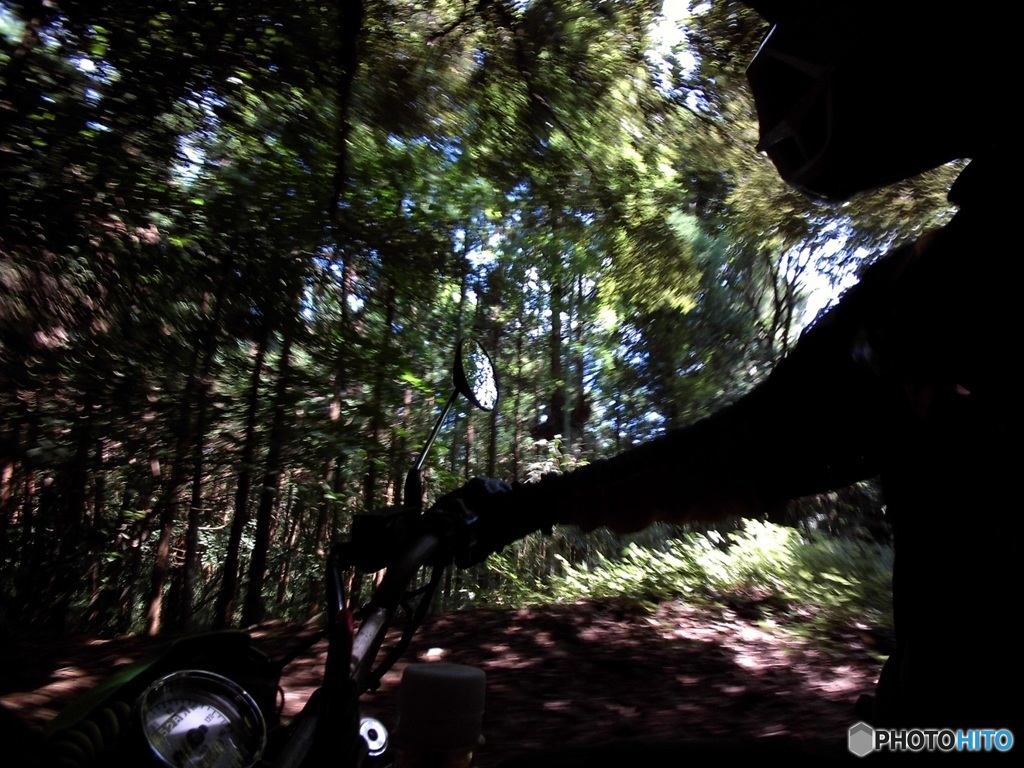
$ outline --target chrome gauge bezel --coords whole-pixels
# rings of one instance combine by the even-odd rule
[[[266,746],[267,728],[262,712],[252,697],[238,684],[226,677],[206,670],[185,669],[163,676],[148,687],[138,700],[137,715],[146,745],[158,764],[167,768],[252,768],[259,760]],[[196,725],[182,732],[190,721]],[[207,739],[212,730],[213,738]]]

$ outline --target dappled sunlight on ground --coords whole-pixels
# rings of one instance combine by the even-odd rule
[[[839,738],[854,721],[853,706],[860,693],[872,692],[880,666],[867,647],[857,643],[827,652],[778,628],[760,626],[727,610],[711,611],[681,604],[666,604],[652,612],[625,602],[613,601],[503,611],[481,611],[437,617],[414,643],[412,658],[430,648],[445,648],[444,660],[482,667],[489,677],[484,727],[488,747],[479,754],[481,768],[497,765],[499,756],[552,745],[571,746],[611,739],[731,738],[788,735],[798,738]],[[394,695],[383,690],[367,703],[385,723],[394,722]]]
[[[409,661],[445,661],[479,666],[487,673],[486,746],[478,753],[479,768],[493,768],[503,756],[552,745],[573,746],[611,739],[662,739],[788,735],[800,738],[839,737],[855,720],[852,708],[859,694],[871,691],[881,665],[856,633],[826,648],[724,609],[709,610],[679,603],[667,603],[652,611],[621,600],[509,610],[479,610],[430,618],[405,656],[383,679],[379,691],[365,697],[365,713],[393,725],[401,673]],[[82,638],[51,643],[27,642],[3,649],[0,683],[0,703],[24,721],[40,727],[66,703],[122,665],[151,651],[157,643],[144,637],[100,640]],[[296,715],[321,680],[326,642],[322,639],[285,669],[283,717]],[[268,624],[255,633],[257,646],[277,658],[318,634],[318,622],[301,626]]]

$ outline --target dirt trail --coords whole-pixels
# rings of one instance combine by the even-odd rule
[[[852,707],[860,694],[871,692],[881,665],[871,655],[870,638],[853,634],[841,644],[831,643],[828,651],[725,610],[707,610],[670,602],[651,612],[620,600],[512,610],[480,610],[436,616],[424,626],[404,659],[386,676],[380,690],[366,698],[366,712],[393,723],[397,688],[405,662],[442,660],[479,666],[487,673],[486,745],[479,755],[479,768],[492,768],[504,757],[531,749],[588,744],[597,740],[687,738],[788,735],[801,738],[841,737],[855,720]],[[156,646],[145,638],[75,639],[51,643],[25,641],[0,649],[0,705],[25,722],[39,728],[75,695]],[[294,714],[317,684],[322,668],[323,643],[317,644],[315,654],[290,666],[284,680],[286,716]],[[294,646],[297,637],[315,632],[315,627],[271,624],[259,628],[257,643],[273,655]]]

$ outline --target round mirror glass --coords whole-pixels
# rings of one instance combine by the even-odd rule
[[[465,339],[459,343],[453,376],[456,388],[476,406],[486,411],[493,410],[498,399],[498,386],[494,367],[489,356],[482,346],[473,340]]]

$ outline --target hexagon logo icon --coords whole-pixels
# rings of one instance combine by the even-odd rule
[[[858,722],[848,729],[848,749],[854,756],[863,757],[874,751],[874,729],[869,725],[863,722]]]

